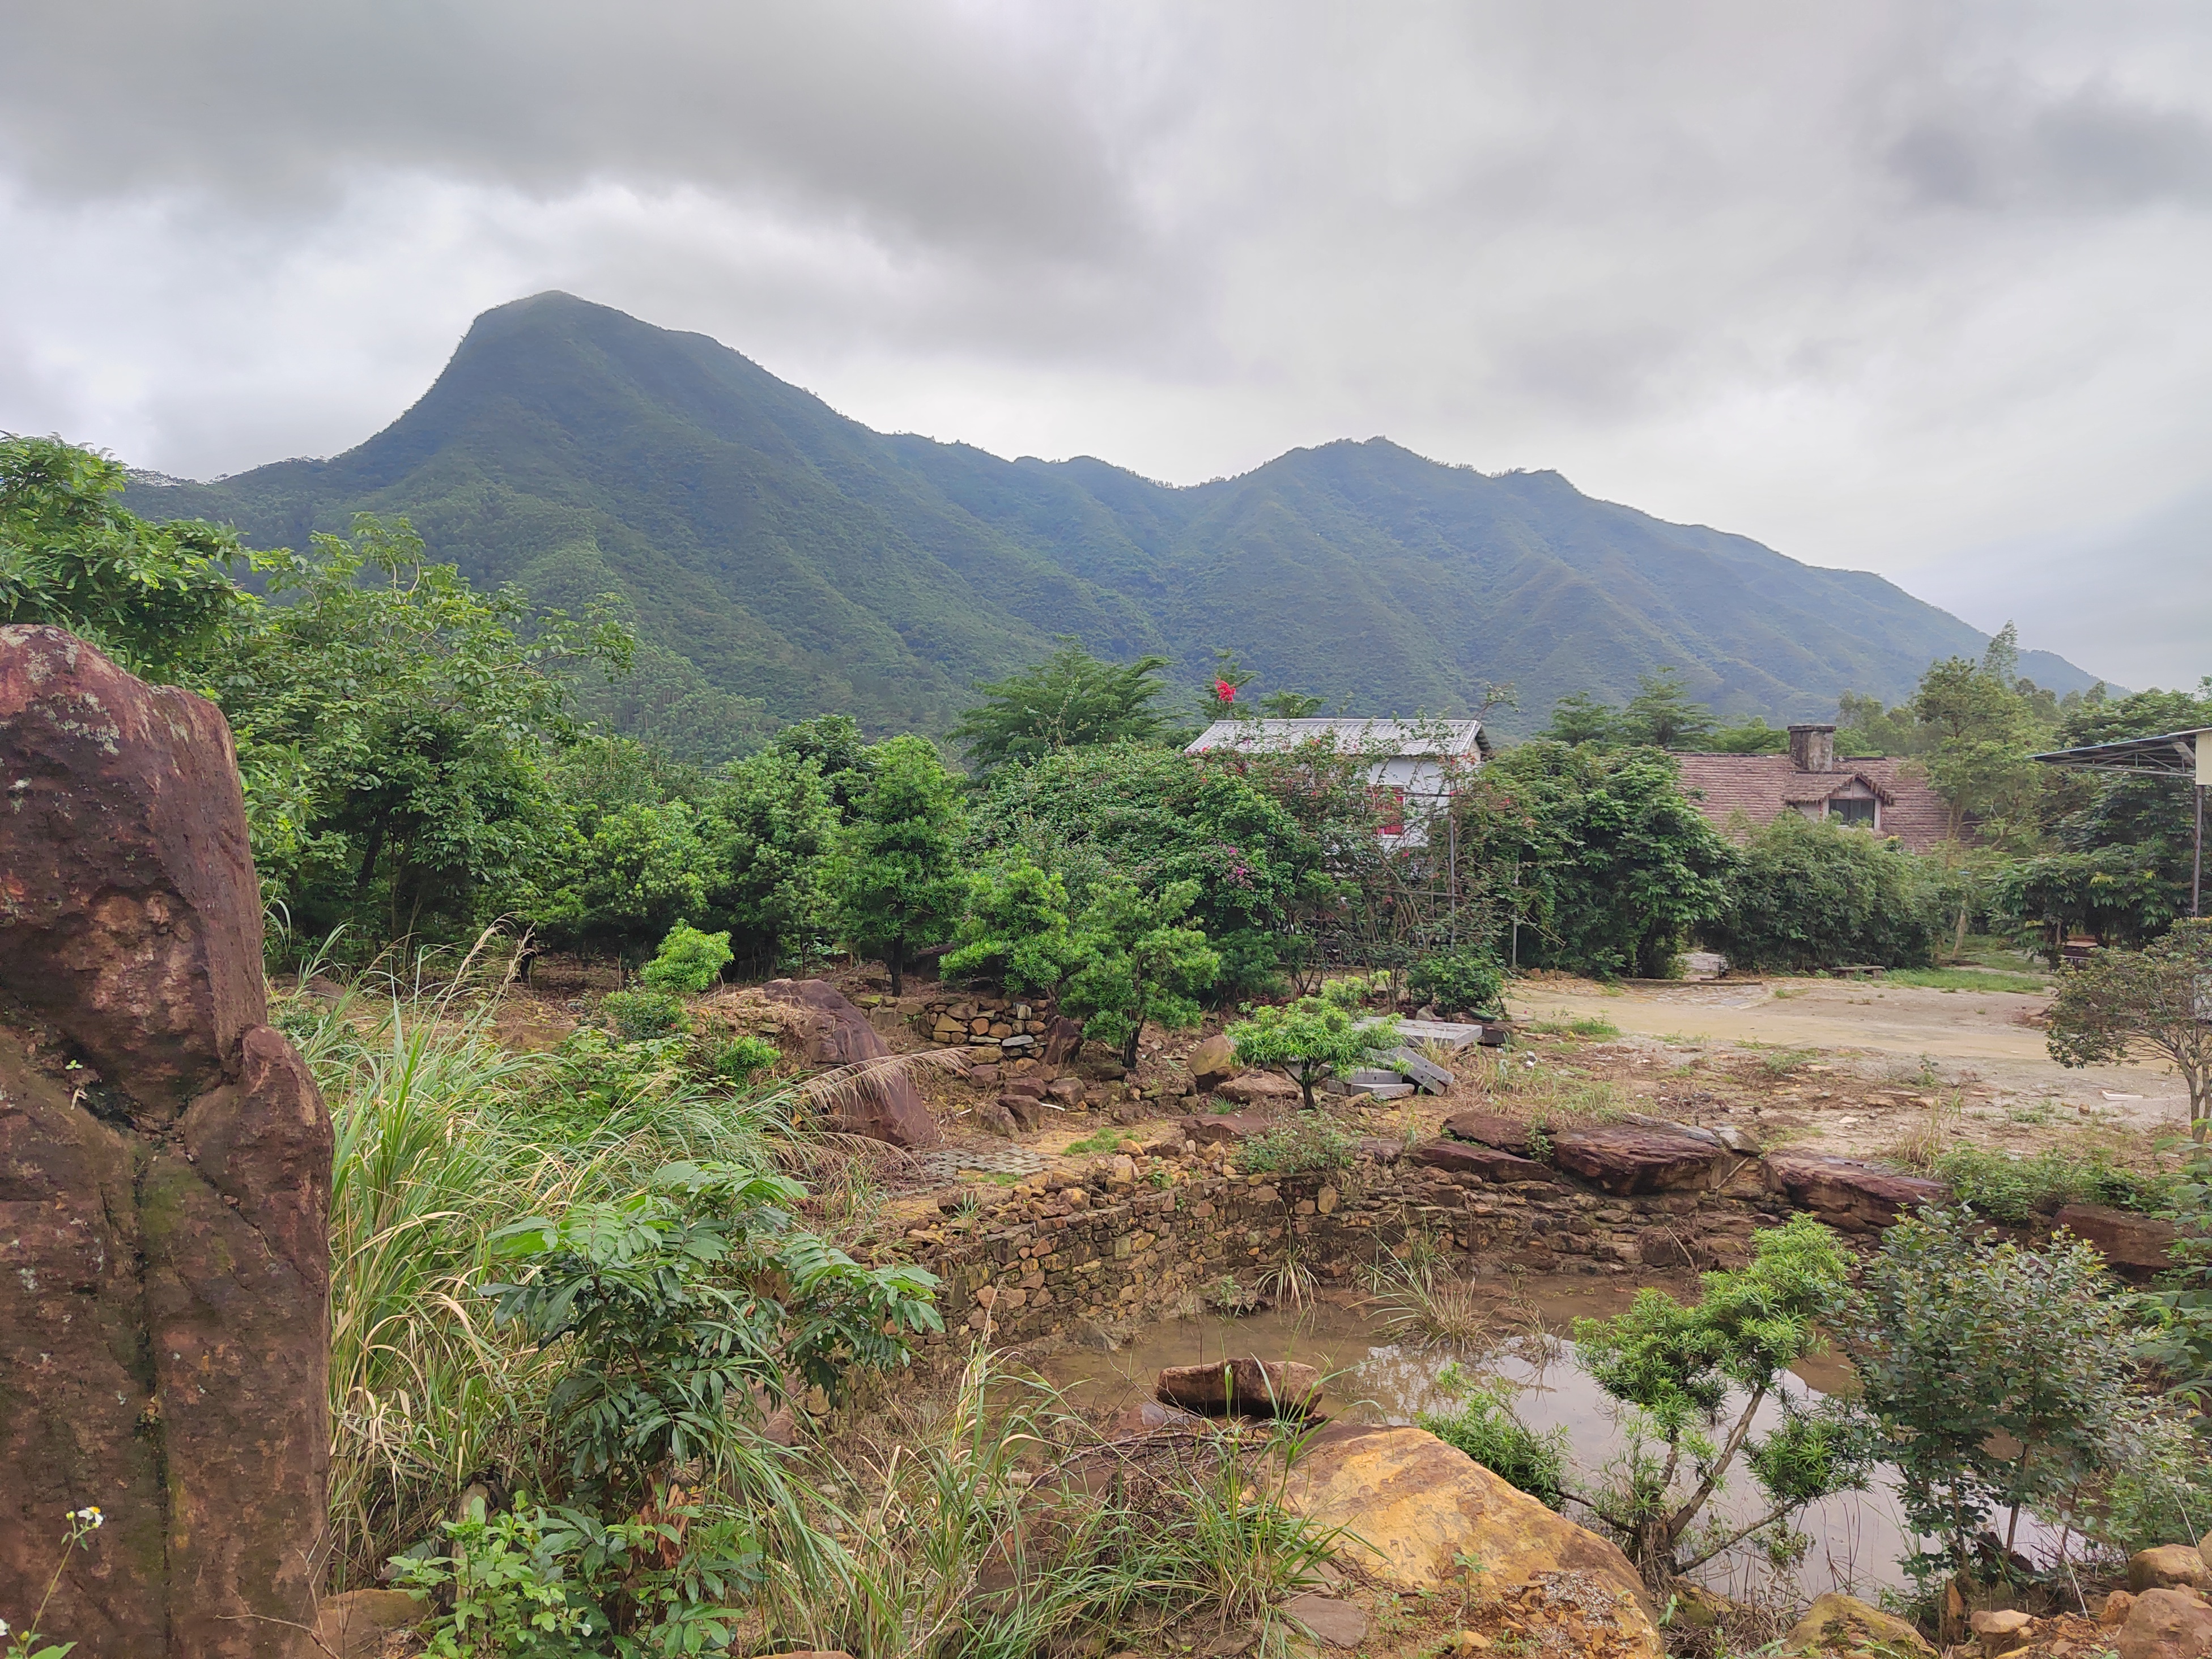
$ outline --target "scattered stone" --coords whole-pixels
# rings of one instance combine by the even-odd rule
[[[2212,1606],[2190,1590],[2154,1588],[2137,1595],[2112,1641],[2118,1659],[2203,1659],[2212,1653]]]
[[[2098,1620],[2100,1626],[2110,1628],[2124,1625],[2136,1601],[2132,1594],[2124,1590],[2111,1593],[2099,1610]]]
[[[2129,1559],[2127,1585],[2129,1591],[2139,1594],[2151,1589],[2203,1588],[2212,1583],[2212,1571],[2197,1546],[2166,1545],[2139,1551]]]
[[[313,1640],[322,1651],[336,1659],[377,1659],[389,1632],[411,1629],[431,1612],[427,1601],[406,1591],[373,1589],[349,1591],[320,1601]]]
[[[1553,1160],[1559,1166],[1619,1196],[1709,1187],[1722,1150],[1714,1143],[1659,1130],[1629,1127],[1603,1127],[1562,1133],[1553,1139]]]
[[[1289,1598],[1280,1604],[1279,1611],[1328,1646],[1348,1649],[1357,1647],[1368,1634],[1369,1622],[1366,1613],[1355,1604],[1310,1591]]]
[[[975,1109],[974,1117],[977,1127],[988,1133],[1011,1138],[1018,1132],[1018,1123],[1013,1115],[1002,1102],[994,1100],[982,1103]]]
[[[1206,1039],[1191,1050],[1185,1062],[1200,1092],[1208,1092],[1235,1075],[1237,1069],[1233,1044],[1225,1036],[1218,1035]]]
[[[870,1065],[891,1059],[891,1049],[864,1014],[827,981],[778,979],[761,988],[768,999],[799,1007],[812,1016],[806,1036],[805,1059],[817,1066],[865,1066],[836,1098],[831,1121],[842,1130],[908,1149],[931,1145],[940,1138],[936,1127],[910,1079],[894,1064]]]
[[[1082,1023],[1066,1016],[1056,1015],[1044,1023],[1042,1058],[1048,1066],[1056,1069],[1066,1066],[1079,1049],[1082,1040]]]
[[[2096,1248],[2117,1268],[2148,1272],[2163,1271],[2172,1265],[2169,1254],[2179,1236],[2172,1222],[2098,1205],[2070,1204],[2058,1211],[2054,1224]]]
[[[1298,1085],[1273,1072],[1257,1071],[1243,1073],[1219,1085],[1213,1092],[1220,1097],[1242,1105],[1294,1104],[1303,1102],[1303,1092]]]
[[[1289,1361],[1265,1361],[1248,1356],[1209,1364],[1163,1368],[1156,1381],[1155,1397],[1160,1402],[1193,1411],[1260,1416],[1307,1415],[1317,1406],[1322,1389],[1320,1373],[1312,1366]]]
[[[2027,1613],[2014,1609],[1975,1611],[1970,1617],[1969,1625],[1985,1659],[1990,1659],[2025,1645],[2030,1639],[2038,1621]]]
[[[1855,1597],[1832,1591],[1819,1597],[1784,1641],[1780,1652],[1792,1659],[1879,1654],[1896,1659],[1936,1659],[1936,1651],[1911,1624]]]
[[[1201,1146],[1237,1142],[1267,1133],[1273,1127],[1273,1120],[1256,1114],[1239,1113],[1236,1114],[1194,1115],[1182,1120],[1180,1126],[1185,1137]]]

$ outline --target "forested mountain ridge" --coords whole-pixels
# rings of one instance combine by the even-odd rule
[[[1039,658],[1065,633],[1107,658],[1158,651],[1195,682],[1218,647],[1236,650],[1267,689],[1295,688],[1373,714],[1464,711],[1493,680],[1516,684],[1527,726],[1571,690],[1621,699],[1650,668],[1681,666],[1694,693],[1726,714],[1828,718],[1844,690],[1903,697],[1932,658],[1981,653],[1986,635],[1874,574],[1807,567],[1741,537],[1673,524],[1583,495],[1555,472],[1486,475],[1429,461],[1380,438],[1291,452],[1243,477],[1189,488],[1166,487],[1095,459],[1006,461],[967,446],[872,432],[706,336],[674,332],[558,293],[484,313],[420,402],[368,441],[331,459],[280,462],[210,484],[133,483],[127,505],[151,517],[201,516],[234,523],[252,545],[296,545],[363,510],[410,515],[432,550],[479,583],[518,582],[539,603],[575,609],[603,592],[628,597],[644,645],[638,672],[597,711],[702,759],[732,752],[781,721],[842,709],[875,730],[944,730],[969,697],[969,683]],[[2048,653],[2029,653],[2023,670],[2062,691],[2090,678]]]

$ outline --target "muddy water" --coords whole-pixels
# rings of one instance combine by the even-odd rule
[[[1451,1351],[1395,1342],[1370,1307],[1314,1305],[1297,1314],[1273,1310],[1236,1320],[1208,1316],[1164,1322],[1144,1328],[1119,1351],[1060,1352],[1043,1362],[1045,1373],[1076,1405],[1114,1413],[1148,1398],[1158,1369],[1244,1354],[1310,1363],[1329,1378],[1324,1409],[1334,1417],[1375,1423],[1410,1424],[1420,1412],[1449,1409],[1452,1402],[1434,1384]],[[1622,1282],[1583,1280],[1525,1286],[1516,1307],[1533,1310],[1541,1333],[1511,1338],[1491,1352],[1460,1363],[1514,1384],[1517,1413],[1532,1429],[1565,1429],[1573,1485],[1595,1486],[1626,1446],[1614,1406],[1577,1365],[1565,1334],[1575,1317],[1603,1317],[1626,1310],[1638,1286]],[[1813,1545],[1793,1577],[1780,1580],[1755,1549],[1742,1546],[1708,1565],[1696,1575],[1712,1589],[1738,1596],[1790,1594],[1804,1600],[1836,1588],[1861,1594],[1905,1583],[1896,1563],[1909,1549],[1893,1481],[1883,1476],[1863,1492],[1839,1494],[1810,1508],[1800,1522]],[[1826,1357],[1804,1364],[1785,1382],[1788,1393],[1801,1401],[1815,1401],[1843,1379],[1843,1367]],[[1749,1474],[1741,1472],[1710,1506],[1723,1520],[1747,1522],[1764,1510]],[[1761,1408],[1759,1426],[1770,1427],[1780,1407],[1771,1401]],[[1587,1524],[1588,1513],[1570,1503],[1567,1515]]]

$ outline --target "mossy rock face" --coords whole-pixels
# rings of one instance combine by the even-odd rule
[[[1832,1592],[1819,1598],[1790,1632],[1780,1652],[1795,1659],[1938,1659],[1935,1650],[1910,1623],[1854,1597]]]

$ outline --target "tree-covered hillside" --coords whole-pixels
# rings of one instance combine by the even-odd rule
[[[706,761],[746,749],[781,722],[847,710],[872,731],[945,729],[968,701],[967,686],[1045,655],[1058,634],[1115,660],[1157,652],[1194,682],[1223,647],[1257,671],[1261,688],[1294,687],[1366,713],[1465,712],[1492,682],[1514,682],[1531,728],[1569,691],[1624,697],[1648,670],[1679,665],[1691,691],[1725,714],[1827,718],[1843,690],[1898,699],[1933,658],[1981,652],[1984,635],[1872,574],[1808,568],[1745,538],[1668,523],[1583,495],[1556,473],[1489,475],[1432,463],[1381,439],[1292,452],[1243,477],[1176,489],[1086,458],[1054,465],[869,430],[707,337],[668,331],[562,294],[546,294],[484,313],[422,401],[365,444],[327,461],[288,460],[209,485],[133,484],[128,504],[145,515],[233,521],[250,544],[304,546],[312,531],[344,531],[356,511],[410,515],[429,550],[480,585],[519,582],[538,603],[576,610],[603,592],[629,598],[641,644],[637,672],[594,709]],[[2060,691],[2089,684],[2071,665],[2030,653],[2026,670]]]

